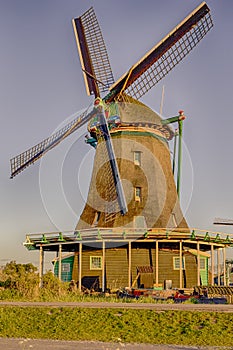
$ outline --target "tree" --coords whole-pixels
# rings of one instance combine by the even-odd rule
[[[2,270],[1,277],[2,283],[1,281],[2,286],[6,289],[10,289],[14,291],[16,295],[20,296],[31,297],[35,296],[35,294],[38,288],[39,278],[37,271],[37,269],[34,265],[30,263],[24,264],[18,264],[14,261],[10,261],[12,262],[6,264],[6,266]]]

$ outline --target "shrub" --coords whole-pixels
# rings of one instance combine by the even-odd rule
[[[14,298],[16,297],[20,297],[33,298],[38,292],[38,287],[39,279],[37,269],[34,265],[30,263],[24,264],[18,264],[14,261],[10,261],[12,262],[6,264],[6,266],[2,269],[1,274],[1,285],[4,289],[1,291],[0,298],[2,299],[4,295],[8,295]],[[9,294],[9,290],[11,291]],[[8,290],[8,292],[5,291]]]

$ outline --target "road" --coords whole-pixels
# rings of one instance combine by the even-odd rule
[[[113,308],[136,309],[146,309],[162,311],[170,310],[191,311],[199,311],[222,312],[226,312],[233,313],[233,304],[192,304],[180,303],[176,304],[148,303],[129,303],[121,302],[117,303],[111,302],[12,302],[0,301],[0,306],[9,306],[32,307],[67,307],[90,308]]]
[[[139,344],[108,343],[89,341],[67,341],[45,340],[19,339],[10,339],[0,338],[0,350],[39,350],[43,349],[50,350],[198,350],[221,350],[225,349],[232,350],[232,347],[228,348],[210,347],[189,347],[185,346],[163,345]]]

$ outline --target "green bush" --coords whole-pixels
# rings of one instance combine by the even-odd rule
[[[25,298],[31,298],[35,297],[38,293],[39,275],[38,277],[37,269],[34,265],[30,263],[26,264],[18,264],[14,261],[10,261],[12,262],[6,264],[6,266],[2,269],[0,277],[1,281],[1,285],[2,289],[0,295],[0,299],[8,298],[12,299]]]

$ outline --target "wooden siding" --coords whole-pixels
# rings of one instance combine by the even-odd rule
[[[102,250],[100,249],[96,249],[98,250],[87,250],[83,251],[82,256],[82,278],[93,277],[98,277],[99,279],[100,287],[102,287],[102,270],[91,270],[90,267],[90,257],[93,256],[102,256]]]
[[[152,275],[152,273],[142,273],[138,279],[135,285],[135,287],[139,287],[141,286],[147,288],[152,287],[155,282],[155,245],[149,248],[145,246],[140,248],[137,244],[133,244],[132,247],[132,282],[134,282],[136,278],[137,274],[137,266],[153,266],[154,270]]]
[[[105,272],[106,288],[115,289],[128,286],[128,244],[127,246],[106,249],[105,258]],[[139,281],[134,285],[138,288],[138,283],[147,288],[152,287],[155,282],[155,276],[156,270],[155,261],[155,242],[152,244],[141,244],[134,242],[132,243],[131,260],[131,282],[132,284],[137,275],[137,266],[153,266],[153,274],[147,273],[141,274]],[[171,280],[173,288],[180,288],[180,271],[174,269],[173,262],[173,257],[179,257],[179,252],[178,248],[173,250],[159,250],[158,258],[159,270],[159,283],[163,285],[165,280]],[[188,252],[183,252],[183,256],[185,259],[185,268],[182,280],[183,287],[190,288],[197,285],[197,261],[196,256]],[[90,270],[90,256],[102,256],[102,249],[92,249],[90,250],[83,250],[82,255],[82,277],[93,276],[99,277],[100,287],[102,287],[102,270]],[[75,268],[78,269],[78,267],[75,263]]]
[[[113,290],[119,288],[128,286],[128,251],[127,247],[122,247],[124,248],[119,247],[119,248],[106,249],[106,282],[107,288],[109,288]]]

